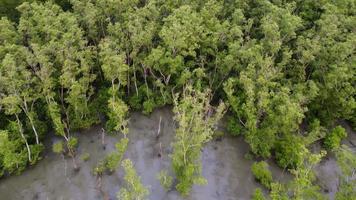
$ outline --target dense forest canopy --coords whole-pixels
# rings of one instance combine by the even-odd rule
[[[212,136],[215,124],[228,109],[228,131],[233,135],[242,135],[250,146],[253,155],[261,159],[274,158],[280,167],[289,169],[296,178],[287,186],[272,180],[264,163],[256,163],[253,168],[256,178],[269,188],[271,199],[322,199],[319,188],[313,184],[315,178],[311,170],[327,152],[337,155],[343,174],[337,199],[346,199],[355,195],[355,178],[348,178],[355,170],[355,155],[350,148],[340,145],[342,139],[347,136],[344,128],[337,126],[341,119],[356,127],[356,55],[356,0],[119,0],[72,0],[50,1],[0,0],[0,7],[0,140],[0,175],[19,173],[40,159],[45,135],[52,130],[65,141],[56,147],[58,152],[65,152],[75,160],[76,139],[71,132],[98,124],[105,115],[106,131],[127,134],[128,112],[136,109],[148,115],[154,108],[173,104],[178,125],[172,158],[177,179],[177,190],[186,196],[193,184],[204,183],[199,162],[200,152],[203,146]],[[138,190],[134,185],[118,194],[123,199],[147,197],[147,190],[140,184]],[[122,166],[134,177],[127,177],[131,184],[139,179],[133,170],[131,161],[125,160]],[[118,144],[118,153],[113,154],[111,160],[121,161],[124,151]],[[309,146],[321,142],[323,150],[319,152],[311,152]],[[253,198],[258,199],[265,198],[258,189]],[[128,141],[124,140],[119,143],[126,145]]]

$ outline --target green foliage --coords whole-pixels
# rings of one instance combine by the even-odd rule
[[[72,137],[68,140],[67,145],[68,149],[75,149],[77,147],[78,143],[78,139],[76,137]]]
[[[341,170],[341,172],[339,180],[340,184],[338,192],[336,194],[336,200],[345,200],[355,196],[356,194],[356,179],[354,178],[354,174],[356,167],[356,159],[355,152],[351,149],[345,145],[343,145],[338,148],[335,151],[337,162]]]
[[[147,115],[157,107],[174,104],[177,124],[177,134],[173,148],[173,170],[177,176],[177,188],[185,195],[194,183],[203,181],[199,159],[202,146],[211,139],[215,124],[221,113],[210,113],[207,99],[215,104],[220,101],[229,102],[231,117],[228,121],[228,131],[234,135],[242,135],[249,145],[254,156],[268,158],[274,154],[278,164],[282,167],[301,171],[308,147],[321,140],[326,149],[336,152],[346,132],[338,126],[329,133],[325,131],[340,119],[356,124],[355,77],[355,3],[351,0],[334,1],[290,0],[189,1],[89,0],[69,0],[39,1],[1,0],[0,8],[0,128],[8,131],[3,143],[8,148],[0,156],[0,173],[21,171],[25,166],[40,158],[41,142],[46,131],[44,121],[67,142],[62,144],[63,150],[74,156],[75,141],[71,138],[71,132],[98,123],[98,116],[107,116],[107,130],[128,134],[128,110],[141,110]],[[287,199],[276,193],[288,190],[277,183],[271,185],[273,199]],[[303,188],[311,188],[311,196],[296,195],[295,198],[318,199],[310,180],[305,186],[303,177]],[[198,97],[196,102],[192,96],[203,96],[201,91],[208,93],[209,98]],[[340,186],[342,191],[350,191],[348,184]],[[183,94],[180,100],[174,93]],[[303,129],[306,124],[308,133]]]
[[[111,172],[115,171],[117,167],[118,167],[120,163],[120,159],[119,155],[115,152],[114,152],[107,154],[104,160],[106,169],[107,169]]]
[[[88,153],[83,153],[80,157],[82,161],[86,162],[87,161],[90,159],[90,154]]]
[[[303,163],[303,154],[299,153],[305,151],[306,148],[301,137],[292,135],[285,138],[278,142],[276,149],[276,157],[277,163],[280,167],[285,168],[295,168]]]
[[[263,194],[262,190],[260,188],[256,188],[258,189],[255,189],[255,191],[252,197],[252,200],[265,200],[266,199]]]
[[[30,146],[32,155],[32,161],[29,163],[32,165],[36,163],[38,161],[42,159],[41,154],[42,152],[45,148],[43,144],[35,144]]]
[[[127,138],[122,138],[119,142],[115,144],[116,149],[118,153],[121,157],[121,159],[126,151],[129,141],[129,139]]]
[[[115,144],[116,150],[115,152],[112,152],[105,157],[104,161],[106,169],[110,171],[111,172],[115,171],[118,167],[122,159],[127,148],[128,142],[129,142],[128,138],[122,138],[119,142]]]
[[[16,7],[22,3],[26,1],[24,0],[1,0],[0,3],[0,17],[7,17],[11,19],[12,20],[17,20],[19,17],[19,12],[17,12]]]
[[[322,126],[320,125],[320,121],[316,119],[313,119],[309,125],[308,130],[309,128],[307,137],[304,138],[305,145],[309,145],[314,143],[318,141],[323,138],[325,138],[327,130]]]
[[[149,193],[149,190],[142,185],[140,178],[137,174],[131,161],[127,159],[122,162],[122,167],[124,168],[125,174],[124,178],[126,186],[119,191],[116,197],[120,200],[133,200],[131,199],[140,200],[146,200]]]
[[[93,93],[93,89],[91,84],[95,79],[96,75],[91,73],[92,63],[92,55],[91,48],[86,46],[87,42],[83,37],[83,33],[74,15],[68,12],[63,12],[60,7],[51,2],[47,2],[43,4],[35,3],[25,3],[18,7],[22,15],[19,22],[18,29],[21,36],[27,35],[25,43],[28,43],[33,52],[30,56],[29,66],[42,66],[39,68],[33,68],[33,74],[40,79],[40,88],[43,95],[46,99],[47,104],[53,104],[53,101],[60,100],[62,107],[58,108],[60,112],[66,115],[71,115],[72,120],[67,120],[66,125],[68,130],[71,124],[74,128],[82,127],[80,125],[88,126],[88,120],[91,115],[88,105],[88,101]],[[55,99],[56,89],[60,92],[58,95],[59,99]],[[51,24],[51,28],[47,28],[48,24]],[[48,37],[40,37],[45,34]],[[55,52],[62,52],[60,55]],[[61,34],[61,38],[56,36]]]
[[[52,147],[52,151],[55,153],[59,153],[58,154],[64,153],[65,149],[64,150],[64,145],[62,141],[54,143]]]
[[[106,166],[105,168],[105,164],[104,162],[99,162],[94,168],[93,170],[93,174],[97,176],[99,176],[103,175],[104,171],[105,173]]]
[[[207,182],[201,175],[201,170],[200,155],[204,144],[211,140],[218,122],[222,117],[225,111],[225,106],[222,102],[216,109],[210,105],[211,97],[210,91],[202,92],[194,91],[191,86],[187,86],[184,90],[184,93],[175,96],[174,105],[174,118],[178,125],[174,141],[173,148],[172,161],[173,171],[175,172],[178,182],[176,186],[177,190],[184,196],[188,195],[193,184],[203,184]]]
[[[355,186],[356,183],[355,182],[353,183],[348,183],[346,184],[344,183],[340,185],[338,191],[337,191],[335,199],[338,200],[349,200],[351,196],[352,197],[355,197],[356,194],[355,189],[356,189]]]
[[[170,189],[173,183],[173,178],[170,176],[169,176],[167,171],[165,170],[161,170],[159,174],[157,175],[157,179],[159,180],[162,187],[167,191]]]
[[[143,113],[148,114],[152,113],[153,109],[156,107],[155,102],[151,99],[148,100],[143,103]]]
[[[95,98],[94,97],[93,101],[91,105],[92,105],[93,109],[95,109],[98,114],[108,113],[109,111],[109,107],[108,109],[107,102],[108,102],[110,98],[109,89],[108,89],[104,87],[103,88],[99,88]]]
[[[234,136],[237,136],[244,133],[241,132],[243,131],[243,127],[241,125],[235,118],[231,117],[228,120],[227,125],[227,129],[230,134]]]
[[[61,115],[58,104],[56,102],[50,101],[48,107],[48,113],[52,121],[55,131],[55,133],[59,135],[64,137],[66,135],[65,132],[65,126],[61,119]]]
[[[271,188],[271,184],[273,180],[272,175],[268,167],[268,163],[267,163],[264,161],[259,161],[261,162],[256,162],[253,164],[251,169],[254,176],[256,180],[257,180],[264,186],[269,189]]]
[[[340,126],[336,126],[329,134],[327,134],[324,140],[324,145],[327,150],[334,150],[338,148],[341,144],[341,140],[347,137],[347,134],[344,128]]]
[[[321,200],[326,198],[321,192],[320,188],[314,183],[316,179],[315,177],[314,170],[315,166],[319,163],[321,159],[327,153],[324,151],[319,152],[321,153],[314,154],[310,152],[306,148],[298,152],[303,159],[302,163],[296,166],[296,168],[289,171],[294,175],[294,179],[288,183],[284,185],[280,183],[276,182],[271,184],[271,188],[270,197],[273,200],[286,200],[290,199],[295,200]]]
[[[0,163],[2,174],[5,172],[18,174],[24,170],[28,163],[27,155],[27,151],[26,150],[22,145],[22,143],[20,139],[12,141],[9,138],[9,133],[10,132],[1,130],[0,133]]]
[[[116,98],[112,98],[109,100],[109,104],[108,106],[109,110],[108,117],[109,115],[109,119],[107,122],[106,127],[110,130],[114,131],[118,131],[126,135],[128,132],[128,130],[127,125],[128,121],[126,118],[128,111],[129,108],[128,107],[125,103],[125,102],[120,99]]]
[[[293,180],[290,184],[291,186],[287,189],[291,191],[292,195],[292,199],[299,200],[303,199],[308,200],[320,200],[325,199],[320,190],[319,186],[314,184],[315,180],[315,176],[313,170],[313,169],[320,161],[323,156],[327,153],[323,151],[318,154],[313,154],[308,151],[308,150],[298,152],[303,155],[303,159],[304,159],[302,164],[298,166],[290,172],[295,176]]]
[[[1,17],[0,22],[0,27],[2,31],[1,30],[0,37],[0,43],[1,45],[10,44],[17,44],[19,41],[19,36],[13,23],[10,21],[5,17]],[[1,58],[3,58],[2,55],[1,53]],[[3,48],[2,46],[1,50]]]
[[[273,200],[288,200],[290,199],[286,193],[285,189],[282,184],[281,184],[277,182],[271,184],[270,198]]]

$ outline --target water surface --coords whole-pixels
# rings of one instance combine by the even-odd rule
[[[37,164],[18,176],[13,176],[0,180],[0,200],[6,200],[48,200],[92,200],[103,199],[102,193],[98,191],[98,181],[92,172],[93,167],[108,153],[115,150],[115,143],[122,137],[118,135],[107,135],[105,139],[105,149],[102,144],[101,137],[101,126],[97,126],[74,134],[79,138],[78,154],[77,158],[80,168],[78,172],[73,171],[73,166],[69,158],[65,159],[49,150],[41,161]],[[174,129],[175,125],[172,118],[173,115],[169,107],[158,109],[148,116],[135,112],[130,115],[129,134],[130,142],[125,157],[131,159],[144,185],[148,187],[150,191],[149,200],[178,200],[183,199],[175,190],[165,191],[156,178],[157,173],[163,169],[168,170],[172,174],[169,155],[172,151],[171,144],[174,137]],[[202,153],[203,175],[208,181],[207,185],[193,187],[191,195],[184,199],[191,200],[240,200],[250,199],[256,187],[263,187],[253,179],[250,167],[254,161],[244,158],[250,149],[241,137],[224,136],[208,143]],[[317,170],[318,179],[325,192],[332,198],[337,189],[337,177],[338,169],[334,158],[329,158],[321,163]],[[116,199],[116,194],[123,185],[123,172],[120,167],[115,173],[103,175],[102,188],[111,200]],[[285,182],[291,179],[291,175],[276,166],[273,162],[269,161],[271,170],[275,180]],[[85,162],[78,159],[82,153],[90,153],[90,159]],[[53,136],[48,140],[49,146],[61,138]],[[160,135],[157,135],[158,126],[160,117],[162,118]]]

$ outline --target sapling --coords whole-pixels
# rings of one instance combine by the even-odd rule
[[[120,190],[117,195],[118,200],[146,200],[149,193],[149,190],[141,183],[141,179],[137,174],[136,170],[135,170],[131,160],[127,159],[122,162],[122,167],[124,168],[125,174],[124,178],[126,187],[120,189]]]
[[[211,106],[210,103],[212,97],[209,89],[204,92],[194,90],[192,86],[187,86],[181,95],[175,95],[174,102],[174,118],[178,125],[173,145],[173,152],[171,156],[173,169],[177,179],[176,189],[184,196],[188,195],[193,184],[205,184],[206,180],[201,176],[201,151],[204,145],[212,139],[214,133],[217,128],[217,124],[224,114],[226,110],[225,104],[221,103],[216,107]]]

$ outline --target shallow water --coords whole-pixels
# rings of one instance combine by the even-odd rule
[[[71,161],[49,151],[39,163],[27,170],[19,176],[13,176],[0,180],[0,200],[19,200],[23,199],[56,200],[89,200],[104,199],[97,189],[97,179],[92,173],[93,167],[108,153],[115,150],[114,144],[120,139],[121,135],[107,135],[105,139],[106,144],[104,149],[101,139],[101,126],[96,126],[88,130],[85,130],[75,134],[79,139],[78,154],[77,158],[80,168],[79,172],[74,172]],[[136,112],[130,115],[129,136],[130,142],[125,157],[131,159],[144,185],[148,187],[150,191],[149,200],[178,200],[183,198],[173,189],[167,192],[161,187],[156,175],[160,170],[165,169],[171,173],[169,154],[172,150],[171,146],[174,136],[174,124],[170,107],[155,110],[149,117]],[[193,200],[221,200],[250,199],[254,189],[262,186],[254,180],[250,169],[253,161],[246,159],[245,155],[250,149],[241,137],[235,138],[226,136],[219,139],[215,139],[207,144],[202,153],[203,175],[209,183],[203,186],[194,186],[190,196],[184,199]],[[116,199],[116,195],[123,183],[123,173],[121,168],[112,174],[103,176],[103,189],[110,199]],[[333,166],[336,160],[330,159],[331,164],[322,164],[318,174],[321,183],[326,182],[324,186],[331,194],[334,190],[334,180],[337,166]],[[276,166],[273,162],[269,161],[271,170],[275,179],[284,182],[292,178],[289,174]],[[78,159],[82,153],[90,153],[90,159],[85,162]],[[156,136],[160,117],[162,118],[160,135]],[[48,146],[57,141],[58,137],[51,137]]]

